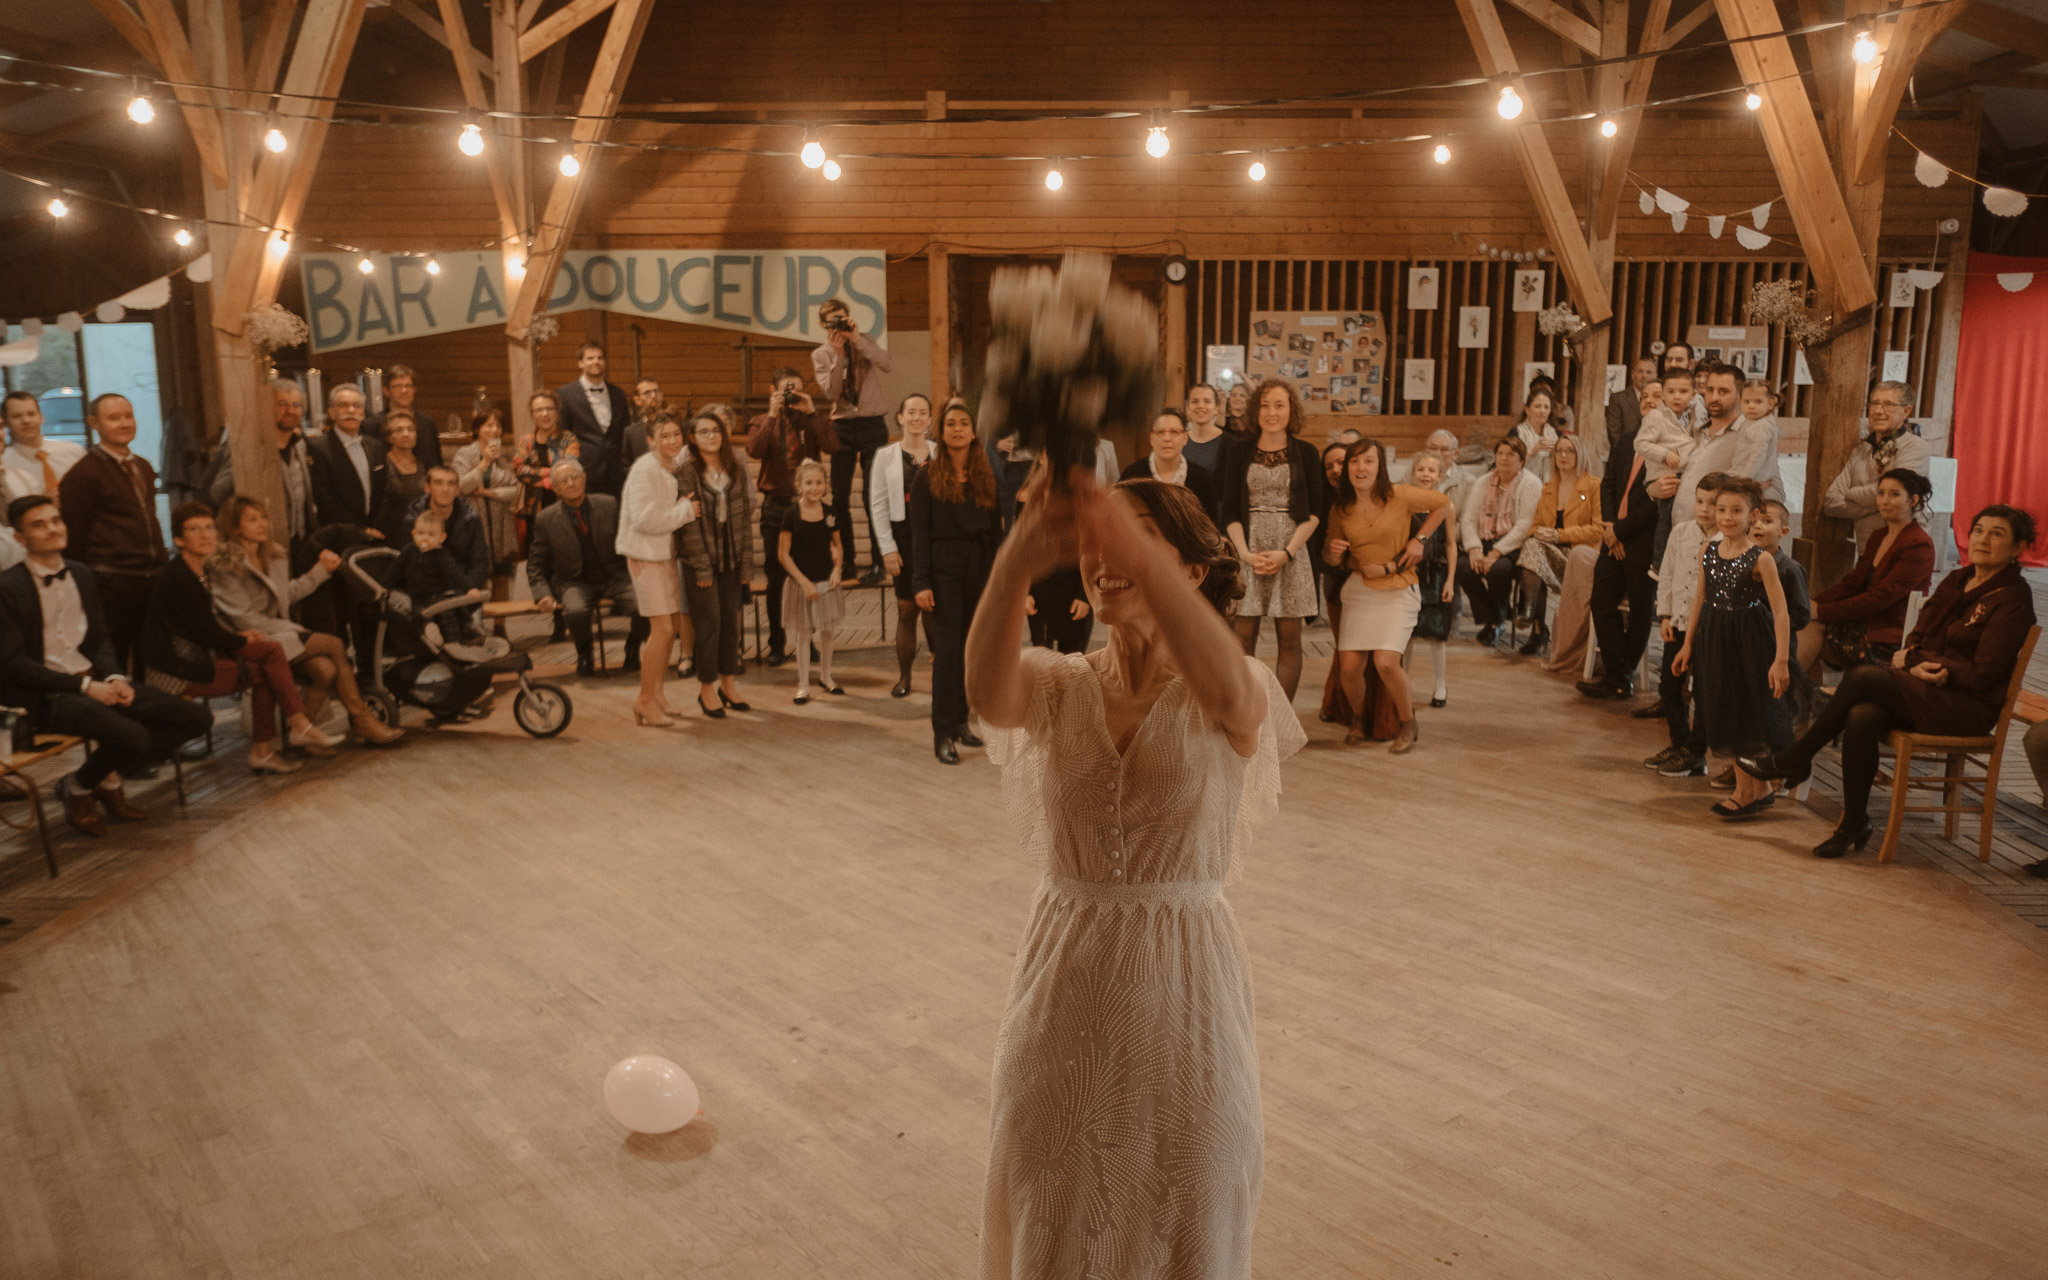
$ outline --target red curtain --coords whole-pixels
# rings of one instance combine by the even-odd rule
[[[1958,464],[1955,523],[1958,546],[1967,548],[1970,516],[1987,504],[2006,503],[2028,510],[2038,522],[2048,526],[2048,259],[2015,258],[1973,253],[1969,257],[1957,361],[1952,450]],[[2017,292],[2006,291],[1997,274],[2035,272],[2035,281]],[[2038,541],[2026,560],[2030,565],[2048,565],[2048,546]]]

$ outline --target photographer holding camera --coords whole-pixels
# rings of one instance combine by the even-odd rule
[[[856,461],[860,467],[864,485],[870,482],[875,453],[888,442],[886,390],[875,373],[891,371],[890,356],[853,325],[847,303],[835,298],[821,304],[817,315],[829,338],[811,354],[817,384],[830,404],[830,418],[839,444],[831,459],[832,512],[836,519],[844,562],[850,572],[856,561],[850,498]],[[858,577],[862,586],[878,584],[885,570],[877,559]]]

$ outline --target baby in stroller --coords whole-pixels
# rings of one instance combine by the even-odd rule
[[[416,516],[411,531],[412,544],[403,550],[394,571],[392,585],[410,597],[415,611],[473,590],[463,579],[460,566],[446,546],[445,518],[430,509]],[[483,640],[479,606],[445,611],[425,625],[438,628],[445,620],[448,642],[472,646]]]

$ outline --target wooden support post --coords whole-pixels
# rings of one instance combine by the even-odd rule
[[[943,405],[951,393],[951,370],[953,330],[950,287],[951,277],[949,254],[945,246],[935,245],[927,250],[929,290],[930,393],[935,409]]]
[[[1166,283],[1162,297],[1164,340],[1164,353],[1165,405],[1172,407],[1182,407],[1189,378],[1187,351],[1187,291],[1184,283]]]

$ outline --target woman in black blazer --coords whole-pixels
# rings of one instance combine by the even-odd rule
[[[1258,388],[1250,436],[1226,448],[1217,481],[1225,533],[1245,565],[1248,590],[1236,607],[1235,628],[1248,654],[1255,652],[1262,618],[1273,618],[1279,645],[1276,675],[1291,700],[1298,686],[1302,663],[1301,633],[1304,620],[1317,613],[1317,592],[1307,543],[1322,521],[1324,473],[1316,448],[1300,438],[1306,417],[1293,386],[1273,379]]]
[[[215,614],[205,563],[219,547],[213,512],[201,502],[182,503],[172,514],[173,541],[179,553],[155,577],[139,643],[149,685],[174,695],[200,699],[233,694],[253,687],[252,725],[249,764],[255,773],[288,774],[303,767],[277,751],[275,706],[282,706],[288,718],[288,742],[295,747],[333,748],[338,742],[315,727],[306,714],[282,646],[255,633],[230,631]]]

